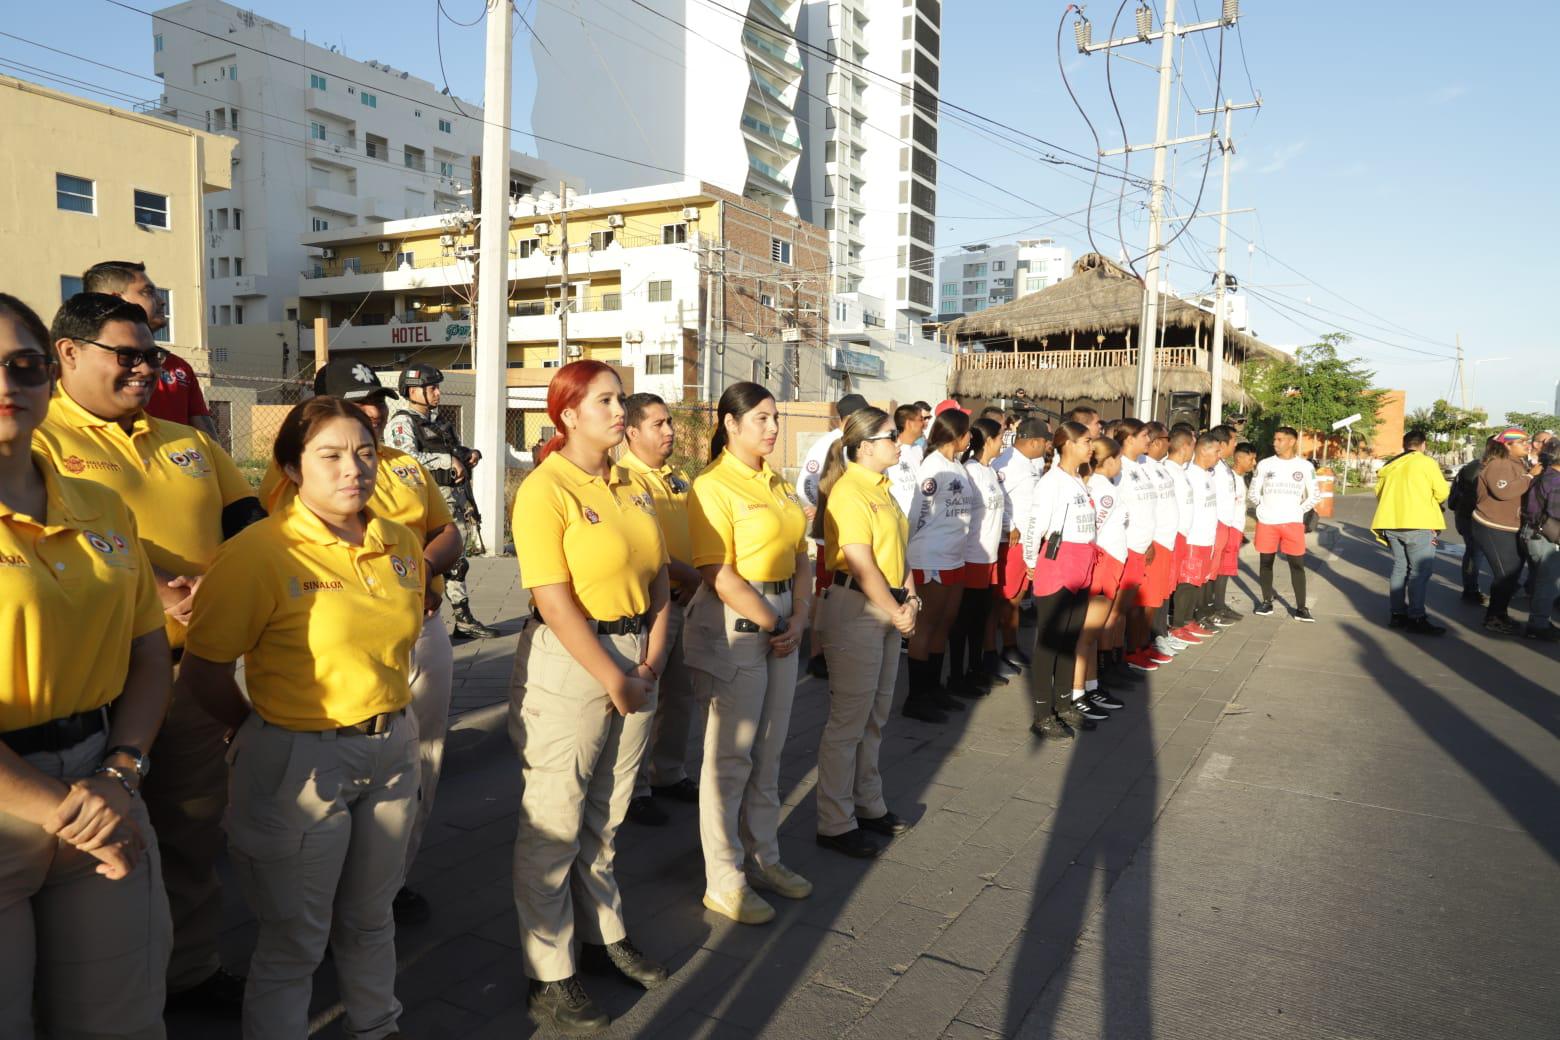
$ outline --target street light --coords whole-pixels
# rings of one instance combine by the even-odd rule
[[[1470,401],[1475,400],[1474,395],[1474,388],[1476,375],[1478,366],[1483,364],[1501,362],[1512,360],[1508,357],[1491,358],[1481,359],[1473,361],[1469,375],[1469,383],[1468,388]]]

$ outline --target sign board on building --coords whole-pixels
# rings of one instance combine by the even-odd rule
[[[832,351],[832,368],[843,373],[881,379],[885,378],[885,365],[882,358],[874,354],[835,347]]]

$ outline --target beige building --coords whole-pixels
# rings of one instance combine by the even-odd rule
[[[144,261],[155,283],[168,294],[170,325],[157,337],[203,374],[210,372],[202,281],[203,250],[202,195],[230,188],[237,142],[0,75],[0,122],[8,142],[0,157],[0,290],[19,296],[50,322],[63,298],[80,290],[80,276],[87,267],[102,260]]]

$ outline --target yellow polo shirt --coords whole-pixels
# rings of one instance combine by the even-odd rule
[[[34,452],[34,463],[46,482],[46,511],[42,520],[16,512],[0,502],[0,633],[0,732],[14,731],[96,708],[115,700],[123,691],[129,663],[131,640],[163,628],[164,616],[147,556],[138,538],[135,519],[117,495],[98,484],[61,476],[44,453]]]
[[[856,544],[870,546],[877,566],[891,587],[900,588],[905,584],[908,519],[891,495],[891,480],[886,475],[876,474],[855,462],[849,462],[827,497],[824,520],[824,548],[826,564],[833,570],[851,572],[842,546]]]
[[[34,447],[47,453],[62,473],[97,482],[116,492],[137,518],[140,537],[152,564],[170,575],[203,575],[223,541],[222,508],[255,494],[225,451],[205,434],[191,427],[139,414],[128,433],[118,424],[91,415],[61,389],[51,401],[48,416],[34,434]],[[183,645],[184,627],[169,619],[166,625],[171,645]]]
[[[689,523],[694,567],[730,563],[746,581],[782,581],[795,577],[795,556],[807,553],[806,518],[794,489],[764,462],[758,470],[747,467],[727,449],[695,479],[689,503]]]
[[[421,463],[408,453],[380,444],[377,448],[379,461],[374,490],[367,504],[374,515],[406,525],[426,542],[430,534],[453,522],[453,517],[439,489]],[[273,458],[262,480],[259,497],[266,510],[273,511],[296,496],[296,485],[283,474]]]
[[[693,560],[688,521],[688,499],[692,485],[685,475],[668,465],[652,468],[630,450],[625,450],[619,464],[640,478],[649,489],[655,504],[657,520],[670,558],[687,564]]]
[[[247,691],[255,709],[266,722],[293,730],[316,731],[357,724],[373,716],[405,707],[411,698],[407,679],[411,650],[422,628],[424,576],[421,539],[406,526],[374,515],[371,509],[363,546],[345,544],[295,496],[270,517],[245,529],[222,546],[197,594],[186,643],[188,652],[218,663],[245,658]]]
[[[524,588],[567,583],[585,616],[604,621],[645,614],[650,608],[650,585],[668,558],[652,494],[647,484],[622,465],[613,465],[607,479],[589,474],[554,451],[521,483],[512,506],[512,533]]]

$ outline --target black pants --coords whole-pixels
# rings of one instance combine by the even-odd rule
[[[1479,572],[1478,561],[1480,550],[1473,538],[1472,530],[1473,524],[1471,519],[1465,520],[1459,516],[1456,521],[1456,530],[1463,540],[1465,549],[1461,563],[1461,574],[1463,593],[1479,593]]]
[[[1076,648],[1084,624],[1089,598],[1088,589],[1073,591],[1063,589],[1036,599],[1036,644],[1033,652],[1029,678],[1033,704],[1033,720],[1042,723],[1070,703]]]
[[[1509,606],[1519,582],[1522,563],[1517,533],[1492,528],[1474,521],[1471,527],[1475,543],[1488,563],[1492,574],[1492,581],[1486,614],[1487,618],[1506,617]]]
[[[1289,566],[1296,607],[1302,609],[1306,606],[1306,575],[1303,557],[1286,556]],[[1274,598],[1274,588],[1273,579],[1276,553],[1264,553],[1259,556],[1259,577],[1263,602],[1271,602]]]
[[[949,686],[960,684],[965,675],[980,671],[986,627],[991,611],[993,588],[982,589],[965,588],[947,646],[947,659],[949,663]]]

